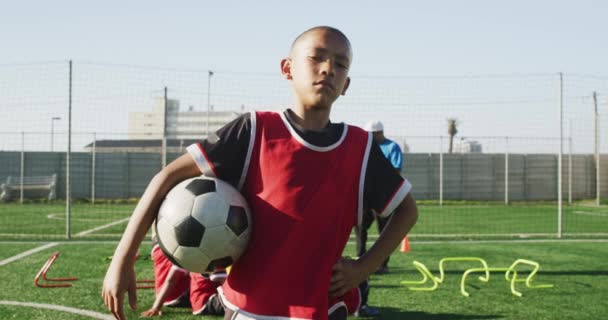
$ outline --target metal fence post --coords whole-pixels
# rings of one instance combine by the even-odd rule
[[[600,147],[599,140],[599,116],[597,98],[597,93],[593,91],[594,111],[594,127],[595,135],[594,133],[595,139],[595,153],[596,175],[596,206],[599,207],[601,203],[600,182],[600,150],[599,145]]]
[[[442,150],[443,144],[443,139],[441,135],[440,138],[440,152],[439,157],[440,155],[439,167],[440,165],[439,172],[439,205],[442,206],[443,204],[443,178],[444,180],[443,173],[443,168],[444,170],[443,163],[443,148]]]
[[[572,119],[569,119],[569,136],[568,140],[569,144],[568,157],[568,203],[570,207],[572,204]]]
[[[72,121],[72,60],[69,60],[69,75],[68,108],[68,141],[66,157],[66,238],[69,240],[71,237],[71,180],[70,175],[71,167],[70,163],[71,145],[71,139],[72,131],[71,133]]]
[[[21,145],[20,166],[20,203],[23,204],[24,200],[24,180],[25,160],[25,134],[23,131],[21,134]]]
[[[508,137],[509,136],[505,137],[505,144],[506,142],[505,149],[505,197],[504,195],[505,201],[505,205],[509,205],[509,150],[508,152],[509,146],[509,141]]]
[[[91,203],[95,205],[95,200],[96,170],[96,133],[93,133],[92,155],[91,172]]]
[[[563,73],[559,72],[559,108],[558,112],[559,116],[559,143],[558,166],[557,172],[558,184],[557,196],[558,204],[558,216],[557,237],[562,239],[562,234],[563,232],[562,227],[563,227],[562,222],[563,215],[562,208],[562,165],[563,143]]]
[[[168,106],[167,87],[164,87],[164,106],[163,127],[162,137],[161,156],[162,168],[166,167],[167,161],[167,122],[168,110]]]

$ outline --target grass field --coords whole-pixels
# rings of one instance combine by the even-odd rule
[[[557,232],[557,209],[555,203],[515,203],[508,206],[497,203],[461,202],[447,203],[442,206],[432,202],[419,202],[420,218],[411,235],[412,251],[406,254],[395,252],[390,263],[391,271],[388,275],[372,275],[370,304],[380,309],[382,319],[601,319],[608,311],[608,304],[604,301],[608,292],[608,206],[597,207],[581,202],[563,208],[563,228],[565,240],[555,240]],[[65,204],[59,203],[0,204],[0,315],[0,319],[90,319],[96,316],[85,316],[63,311],[41,309],[39,305],[14,305],[14,302],[55,305],[101,313],[98,317],[108,317],[100,297],[101,285],[110,257],[136,203],[95,204],[77,203],[72,206],[71,239],[83,241],[66,241]],[[414,292],[399,283],[403,280],[417,280],[422,278],[411,262],[418,260],[426,265],[438,276],[437,264],[442,257],[473,256],[485,259],[491,267],[506,267],[519,258],[538,261],[542,268],[535,281],[556,285],[549,289],[527,289],[524,284],[517,284],[524,296],[520,298],[512,295],[502,273],[493,274],[489,283],[484,283],[471,276],[466,284],[471,295],[468,299],[459,292],[461,275],[467,268],[478,267],[476,263],[452,263],[448,265],[446,281],[434,292]],[[50,277],[76,276],[80,279],[70,288],[46,289],[34,287],[33,277],[54,251],[60,251],[61,255],[49,273]],[[136,265],[138,279],[152,279],[152,262],[145,258],[150,249],[146,241],[141,250],[141,258]],[[195,319],[187,309],[165,309],[166,319]],[[150,306],[154,298],[152,290],[141,290],[139,294],[139,312]],[[21,253],[47,245],[51,241],[57,241],[56,245],[18,259],[12,259]],[[354,256],[354,245],[350,242],[344,254]],[[375,225],[370,230],[370,241],[376,238]],[[139,313],[130,312],[128,317],[135,319]],[[460,240],[448,242],[443,239]]]
[[[549,240],[541,242],[528,241],[444,242],[411,241],[411,253],[394,252],[390,264],[390,273],[385,275],[372,275],[371,282],[370,304],[380,309],[380,319],[563,319],[602,319],[608,311],[608,305],[605,301],[608,290],[608,243],[604,240]],[[100,294],[102,280],[115,246],[115,242],[73,242],[60,242],[55,246],[4,265],[0,267],[0,319],[89,319],[93,318],[62,311],[56,311],[24,306],[5,305],[10,301],[57,305],[105,313]],[[448,263],[445,282],[434,292],[414,292],[399,283],[403,280],[416,280],[421,277],[412,264],[415,259],[425,264],[438,276],[437,265],[439,259],[448,256],[472,256],[484,258],[491,267],[506,267],[518,258],[534,260],[541,264],[541,270],[535,278],[535,282],[554,284],[554,289],[527,289],[524,284],[517,284],[524,297],[513,296],[502,273],[492,273],[490,282],[484,283],[471,276],[467,283],[467,290],[472,294],[468,299],[459,292],[459,281],[464,270],[470,267],[477,267],[475,263]],[[49,273],[51,277],[75,276],[79,278],[71,288],[44,289],[33,286],[33,277],[53,251],[60,251],[61,255]],[[39,246],[44,243],[0,241],[0,261],[16,254]],[[152,279],[152,260],[141,258],[136,265],[138,279]],[[153,299],[153,290],[139,290],[138,313],[151,306]],[[189,314],[189,310],[165,308],[165,319],[198,319]],[[354,255],[354,245],[348,244],[345,255]],[[136,319],[138,312],[129,312],[129,319]],[[144,244],[141,249],[142,253],[149,251],[149,244]]]
[[[412,234],[412,238],[432,238],[441,237],[473,239],[527,237],[538,237],[551,238],[557,235],[558,220],[557,207],[555,203],[516,203],[506,206],[500,203],[472,202],[462,202],[448,203],[442,206],[432,202],[419,203],[420,219]],[[31,240],[62,239],[66,238],[65,204],[27,204],[9,203],[0,205],[0,240]],[[118,204],[95,204],[77,203],[72,206],[71,221],[71,236],[76,239],[115,240],[119,238],[134,207],[135,202]],[[566,237],[608,237],[608,204],[597,207],[580,202],[571,206],[563,205],[563,232]]]

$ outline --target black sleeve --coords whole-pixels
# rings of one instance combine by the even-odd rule
[[[403,190],[405,181],[404,179],[385,157],[375,140],[372,144],[369,157],[365,176],[364,189],[364,208],[373,210],[380,214],[384,211],[393,200],[399,202],[403,199],[395,199],[396,195],[404,197],[403,192],[398,194],[399,191],[409,192],[409,189]]]
[[[212,169],[217,177],[232,184],[233,186],[237,186],[242,173],[251,137],[251,113],[246,113],[233,120],[217,131],[206,139],[198,143],[201,149],[204,150],[204,155],[208,161],[212,164]]]

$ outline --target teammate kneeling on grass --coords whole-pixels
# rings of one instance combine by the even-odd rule
[[[190,283],[190,277],[189,272],[174,265],[166,256],[158,245],[156,235],[152,234],[152,248],[151,253],[153,264],[156,300],[153,309],[159,309],[163,306],[176,307],[190,307],[189,295]]]
[[[169,190],[182,180],[202,174],[217,177],[234,185],[248,201],[252,211],[253,229],[247,250],[234,264],[226,281],[218,290],[226,310],[225,319],[346,319],[348,311],[343,297],[375,271],[399,244],[417,220],[417,210],[409,182],[396,173],[368,132],[354,126],[331,122],[329,118],[333,102],[347,91],[350,83],[348,72],[352,60],[351,43],[341,31],[330,27],[316,27],[303,32],[293,43],[288,57],[280,61],[281,72],[291,86],[293,105],[283,112],[252,112],[243,115],[216,132],[213,137],[188,147],[188,153],[174,161],[153,178],[136,208],[116,251],[104,280],[102,296],[108,309],[119,319],[124,319],[123,300],[128,290],[131,307],[135,308],[136,298],[133,265],[135,253],[156,216],[160,204]],[[361,224],[363,208],[371,208],[380,214],[395,211],[384,230],[372,247],[357,260],[340,258],[354,225]]]
[[[188,305],[170,305],[164,304],[164,306],[175,307],[192,307],[192,315],[224,315],[224,308],[219,299],[217,289],[223,282],[226,276],[225,273],[209,275],[205,275],[196,273],[190,273],[189,294],[185,296],[189,298]],[[162,315],[163,301],[165,301],[167,294],[175,284],[175,275],[179,274],[178,268],[173,268],[169,273],[165,282],[157,294],[153,306],[148,310],[141,314],[142,317],[149,317]]]
[[[224,310],[217,295],[217,289],[224,281],[226,277],[226,272],[217,272],[210,275],[204,275],[196,273],[191,273],[174,265],[164,254],[156,242],[155,236],[153,236],[153,242],[152,257],[154,262],[155,284],[155,291],[156,297],[152,307],[140,315],[143,317],[148,317],[161,315],[163,306],[170,307],[191,307],[193,315],[224,315]]]

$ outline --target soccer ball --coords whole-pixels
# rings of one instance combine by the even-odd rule
[[[168,258],[176,265],[192,272],[203,273],[225,268],[232,264],[244,251],[249,240],[252,224],[250,210],[243,196],[231,185],[221,180],[209,177],[202,176],[183,181],[170,190],[161,206],[154,226],[160,247]]]

